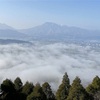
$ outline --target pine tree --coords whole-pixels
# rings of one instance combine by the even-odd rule
[[[5,79],[1,85],[1,89],[2,93],[1,96],[1,100],[18,100],[16,93],[16,91],[14,85],[12,81],[8,79],[6,79],[6,81]]]
[[[15,88],[14,85],[12,81],[8,79],[6,79],[6,81],[5,79],[1,85],[1,89],[2,91],[7,93],[8,92],[15,92]]]
[[[97,100],[99,99],[100,91],[100,79],[97,75],[93,80],[91,84],[89,84],[87,88],[86,89],[86,90],[91,96]]]
[[[26,95],[28,95],[33,91],[34,87],[35,86],[31,83],[27,81],[24,85],[22,89],[22,93]]]
[[[34,88],[33,84],[27,81],[22,88],[21,95],[20,96],[22,100],[26,100],[27,96],[31,94]]]
[[[48,82],[45,82],[42,86],[43,91],[45,94],[47,98],[47,100],[55,100],[55,97],[53,93],[52,92],[51,87]]]
[[[86,97],[88,97],[88,95],[84,88],[81,84],[81,82],[80,78],[76,77],[73,82],[69,92],[69,94],[66,100],[88,100],[90,99]]]
[[[18,92],[19,91],[22,89],[23,84],[20,78],[18,76],[14,81],[15,88]]]
[[[43,91],[41,86],[39,85],[41,84],[36,84],[36,85],[33,90],[33,91],[27,98],[27,100],[46,100],[46,96]]]
[[[95,90],[96,91],[100,91],[100,79],[97,75],[93,80],[92,85]]]
[[[60,84],[59,88],[56,93],[56,99],[59,100],[65,100],[67,98],[69,91],[70,85],[70,81],[66,72],[63,77],[63,79],[61,85]]]

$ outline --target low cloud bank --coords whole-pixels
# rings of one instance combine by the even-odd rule
[[[78,44],[57,43],[49,43],[45,44],[41,43],[37,42],[39,43],[27,44],[14,44],[4,45],[0,45],[0,81],[1,83],[4,79],[9,78],[13,80],[18,76],[22,79],[23,83],[27,81],[27,80],[33,82],[34,84],[38,82],[42,83],[46,81],[50,83],[55,90],[60,83],[62,79],[63,74],[66,72],[67,72],[71,81],[77,76],[81,77],[82,83],[86,85],[87,83],[92,81],[93,77],[96,75],[100,76],[100,51],[99,47],[95,48],[94,48],[91,46],[82,46]]]

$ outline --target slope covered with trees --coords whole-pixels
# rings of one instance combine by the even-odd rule
[[[67,74],[68,73],[65,73],[62,79],[62,81],[57,90],[54,94],[49,83],[48,82],[44,82],[41,86],[38,82],[36,85],[33,85],[33,83],[27,81],[24,85],[19,77],[17,77],[14,81],[14,83],[12,80],[8,79],[6,79],[1,83],[0,88],[0,100],[100,100],[100,78],[98,76],[94,77],[94,78],[91,84],[89,84],[85,89],[81,83],[81,79],[78,77],[77,77],[73,80],[72,84],[70,84],[70,80]]]

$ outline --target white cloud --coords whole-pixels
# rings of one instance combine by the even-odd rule
[[[49,43],[45,44],[41,43],[35,43],[31,45],[21,44],[16,44],[4,45],[0,45],[0,81],[4,80],[5,78],[9,78],[13,80],[18,76],[21,77],[22,81],[25,82],[28,80],[29,81],[33,82],[34,84],[37,82],[43,83],[43,82],[47,81],[51,84],[54,89],[59,85],[62,79],[64,72],[67,72],[72,82],[73,79],[77,76],[79,76],[84,84],[91,81],[95,75],[96,75],[100,76],[100,60],[100,52],[99,48],[93,48],[90,46],[83,46],[75,44],[57,43]]]

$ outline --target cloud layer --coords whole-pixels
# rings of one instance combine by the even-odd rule
[[[67,72],[71,81],[77,76],[79,76],[81,79],[83,84],[86,84],[87,82],[91,82],[91,81],[95,75],[96,75],[100,76],[100,51],[99,47],[93,48],[95,47],[89,46],[84,46],[77,44],[58,43],[46,43],[46,44],[37,42],[39,43],[27,44],[14,44],[4,45],[0,45],[0,81],[2,82],[4,79],[9,78],[13,80],[18,76],[22,79],[23,82],[30,81],[34,83],[38,82],[42,83],[46,81],[50,83],[55,90],[60,83],[62,79],[64,72]]]

